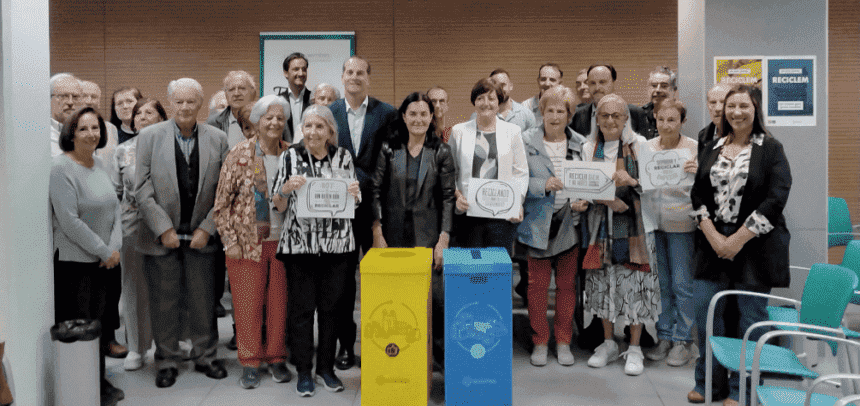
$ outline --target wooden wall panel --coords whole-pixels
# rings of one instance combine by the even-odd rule
[[[829,75],[828,79],[829,131],[829,160],[828,164],[829,196],[846,198],[854,223],[860,223],[860,155],[860,123],[857,118],[860,107],[860,24],[860,10],[857,0],[829,0]],[[835,247],[829,250],[829,263],[840,263],[845,248]]]

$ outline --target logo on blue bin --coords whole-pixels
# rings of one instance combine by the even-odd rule
[[[481,359],[498,346],[502,338],[509,333],[502,320],[501,313],[492,305],[473,302],[465,305],[456,313],[452,327],[451,339],[461,348],[468,353],[475,359]]]

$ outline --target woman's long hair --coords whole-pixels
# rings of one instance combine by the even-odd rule
[[[441,143],[441,139],[436,135],[436,129],[432,118],[434,114],[434,107],[432,102],[425,93],[417,92],[413,92],[406,97],[398,110],[398,117],[390,126],[389,144],[392,149],[398,149],[408,144],[409,138],[409,131],[403,118],[409,105],[414,102],[424,102],[428,105],[431,117],[431,121],[427,131],[424,145],[430,148],[435,148]]]

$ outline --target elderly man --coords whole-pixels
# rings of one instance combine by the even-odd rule
[[[539,69],[539,74],[537,78],[539,89],[539,93],[535,96],[522,102],[523,107],[524,107],[532,112],[535,118],[535,123],[539,126],[542,122],[542,115],[540,111],[539,102],[543,92],[553,86],[563,83],[563,73],[558,65],[551,62],[549,62],[542,65]]]
[[[227,99],[228,107],[219,113],[211,116],[207,119],[207,124],[215,127],[227,134],[227,140],[229,149],[245,139],[242,131],[238,123],[238,113],[241,108],[250,103],[253,103],[256,99],[257,93],[253,77],[249,73],[240,70],[228,72],[223,81],[224,91]]]
[[[283,73],[288,82],[287,90],[278,95],[287,100],[290,106],[290,113],[285,126],[293,133],[292,142],[297,144],[302,138],[302,133],[300,129],[302,112],[313,103],[311,99],[311,92],[306,87],[309,63],[305,55],[299,52],[294,52],[286,57],[283,63]]]
[[[339,146],[347,149],[352,156],[362,196],[371,196],[371,175],[375,167],[381,143],[385,139],[387,128],[397,117],[397,110],[390,105],[368,96],[371,66],[364,58],[353,56],[344,62],[342,72],[342,80],[345,91],[345,97],[334,102],[330,107],[338,126],[338,140]],[[338,329],[337,336],[341,346],[334,366],[341,370],[346,370],[355,365],[354,348],[357,328],[353,318],[354,312],[356,285],[354,277],[348,277],[342,297],[338,304]],[[371,222],[373,218],[370,205],[362,204],[356,210],[353,225],[356,244],[360,249],[349,269],[355,270],[360,252],[369,250],[372,244]]]
[[[643,128],[641,134],[647,139],[655,138],[659,135],[657,130],[655,112],[663,101],[674,98],[677,91],[677,80],[676,73],[666,66],[659,66],[649,74],[648,85],[648,92],[650,99],[649,103],[642,107],[645,122],[647,126]]]
[[[50,77],[51,97],[51,132],[50,136],[51,144],[51,157],[56,156],[63,153],[59,145],[59,137],[64,121],[69,117],[80,107],[82,92],[79,80],[69,73],[60,73]]]
[[[319,83],[315,88],[311,96],[311,98],[314,103],[315,104],[328,107],[336,100],[340,99],[341,97],[339,90],[333,86],[329,84],[325,83]]]
[[[570,125],[571,129],[585,136],[590,139],[596,136],[598,128],[596,121],[596,106],[602,97],[615,92],[615,83],[617,79],[617,73],[615,69],[612,65],[604,64],[596,64],[588,68],[587,73],[587,83],[589,92],[592,98],[592,102],[586,105],[578,107]],[[630,113],[626,125],[625,131],[631,130],[641,134],[642,129],[647,125],[643,116],[644,114],[640,107],[630,104],[629,103],[628,108]]]
[[[731,85],[724,83],[718,83],[711,88],[707,93],[707,106],[711,122],[698,133],[698,150],[700,154],[708,143],[718,138],[718,132],[723,112],[724,104],[727,93],[731,89]]]
[[[447,143],[451,133],[452,127],[445,125],[445,116],[449,108],[448,103],[448,94],[446,90],[438,85],[431,88],[427,91],[427,95],[433,104],[434,110],[434,116],[433,120],[437,134],[443,141]]]
[[[510,95],[513,90],[513,85],[510,79],[508,72],[503,69],[497,69],[490,73],[490,78],[496,83],[500,85],[502,89],[503,100],[499,100],[499,118],[509,123],[518,125],[524,134],[527,130],[536,126],[535,116],[532,111],[510,98]],[[477,114],[473,113],[470,119],[475,119]]]
[[[138,137],[135,192],[143,223],[138,250],[144,254],[144,268],[148,277],[153,331],[156,344],[157,375],[156,387],[169,387],[175,383],[183,353],[178,344],[183,327],[187,327],[192,339],[191,357],[197,370],[214,379],[223,379],[228,375],[222,361],[216,360],[217,328],[214,315],[213,272],[216,247],[213,207],[221,167],[228,150],[226,133],[212,126],[197,123],[196,119],[204,98],[201,85],[195,79],[183,78],[171,82],[167,90],[169,102],[174,114],[172,119],[146,127]],[[185,320],[184,308],[191,317]]]
[[[575,83],[575,90],[581,103],[577,107],[583,106],[592,102],[592,98],[591,94],[588,89],[587,80],[587,74],[588,68],[584,68],[579,71]]]
[[[226,96],[225,91],[222,89],[213,94],[209,102],[208,108],[208,112],[207,116],[211,116],[221,112],[228,107],[228,104]]]
[[[90,107],[94,109],[99,110],[101,98],[101,89],[95,82],[89,81],[80,81],[82,92],[82,106]],[[118,144],[118,134],[116,126],[108,121],[104,121],[107,131],[108,139],[105,147],[96,151],[96,155],[107,162],[113,159],[115,149]]]

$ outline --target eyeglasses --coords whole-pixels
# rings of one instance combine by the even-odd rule
[[[52,94],[51,96],[57,98],[61,100],[67,100],[69,99],[75,102],[79,101],[81,97],[80,95],[68,93],[64,93],[60,94]]]
[[[613,120],[618,121],[623,119],[626,120],[627,116],[626,114],[615,113],[611,114],[605,113],[599,113],[598,117],[603,120],[607,120],[611,118]]]

